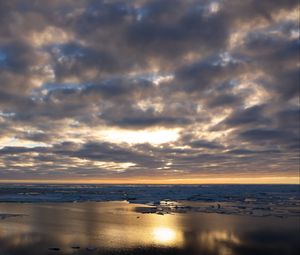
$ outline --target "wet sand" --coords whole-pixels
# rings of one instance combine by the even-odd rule
[[[297,254],[300,250],[298,242],[300,235],[299,217],[280,218],[276,217],[257,217],[242,215],[227,215],[223,214],[194,212],[165,214],[150,213],[152,206],[147,211],[147,205],[131,204],[124,202],[85,202],[83,203],[0,203],[0,255],[32,255],[55,254],[180,254],[192,255],[196,254],[219,255],[245,255],[250,254],[261,255],[274,255]]]

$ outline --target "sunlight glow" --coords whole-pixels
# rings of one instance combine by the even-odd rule
[[[153,234],[155,241],[156,241],[162,244],[167,244],[172,242],[176,239],[176,235],[175,231],[169,228],[165,227],[158,227],[153,230]]]
[[[164,82],[168,82],[173,80],[174,78],[174,76],[172,75],[156,75],[158,76],[154,76],[152,80],[155,85],[157,86]]]
[[[4,148],[5,147],[23,147],[27,148],[42,147],[48,147],[50,146],[45,143],[41,142],[35,142],[28,140],[24,140],[18,139],[14,137],[5,137],[1,139],[0,140],[0,149]]]
[[[172,142],[178,140],[180,128],[174,129],[147,129],[139,131],[133,130],[111,129],[104,130],[99,132],[99,135],[105,140],[109,142],[120,143],[127,143],[132,144],[147,143],[157,145],[169,142]]]

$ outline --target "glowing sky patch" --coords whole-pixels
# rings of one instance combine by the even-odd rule
[[[147,143],[157,145],[165,143],[172,142],[176,141],[179,137],[179,133],[180,129],[173,129],[167,130],[169,129],[139,130],[141,131],[131,130],[110,129],[104,130],[99,132],[100,138],[110,142],[119,143],[140,144]]]

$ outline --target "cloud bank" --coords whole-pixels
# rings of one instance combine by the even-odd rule
[[[279,1],[239,0],[170,0],[94,1],[90,0],[74,1],[69,0],[29,1],[12,0],[0,2],[0,180],[56,180],[179,179],[238,177],[298,177],[299,163],[299,4],[296,0]]]

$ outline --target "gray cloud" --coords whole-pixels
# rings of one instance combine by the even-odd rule
[[[275,0],[217,1],[200,0],[86,1],[57,0],[38,2],[13,0],[0,2],[0,179],[61,179],[134,178],[197,178],[211,176],[297,176],[299,148],[299,29],[297,10],[299,4],[296,0],[280,1]]]
[[[254,124],[258,125],[262,124],[263,125],[267,125],[271,123],[271,120],[264,116],[264,109],[267,107],[263,105],[258,105],[256,106],[247,108],[247,109],[238,110],[236,111],[230,116],[225,120],[225,124],[231,126],[236,126],[250,124]]]

